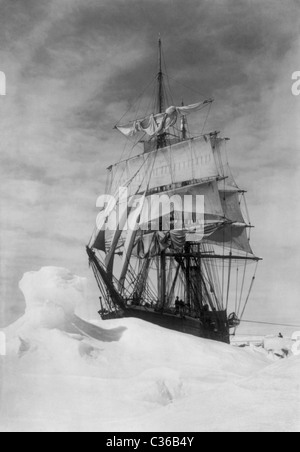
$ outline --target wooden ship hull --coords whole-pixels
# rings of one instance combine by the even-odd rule
[[[222,342],[229,344],[230,342],[230,333],[226,311],[222,312],[208,313],[200,320],[185,314],[181,316],[174,313],[168,312],[163,313],[150,308],[136,307],[132,307],[125,310],[123,316],[129,318],[136,318],[153,324],[166,329],[206,339]]]
[[[222,311],[203,311],[197,316],[193,316],[187,306],[179,308],[160,309],[152,307],[151,305],[143,305],[138,301],[128,300],[124,300],[121,295],[111,283],[104,267],[96,256],[94,251],[86,247],[90,262],[100,289],[104,293],[103,289],[104,285],[107,296],[111,300],[109,304],[105,303],[105,308],[101,297],[100,299],[101,307],[99,314],[103,320],[110,320],[124,318],[136,318],[163,328],[205,339],[222,342],[230,344],[230,328],[238,326],[238,319],[234,318],[229,321],[226,310]]]

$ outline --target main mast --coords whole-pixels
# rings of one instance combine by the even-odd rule
[[[164,95],[163,80],[164,74],[163,76],[162,65],[162,42],[160,37],[159,40],[159,62],[158,67],[159,65],[159,71],[157,76],[158,82],[158,113],[163,113],[164,109]],[[166,146],[166,133],[163,133],[157,137],[157,149],[160,149]]]
[[[159,39],[158,45],[159,49],[159,58],[158,65],[159,69],[157,78],[158,80],[158,113],[163,113],[164,109],[164,95],[163,82],[162,59],[162,42],[160,37]],[[164,308],[166,301],[166,252],[162,250],[160,257],[160,285],[159,283],[160,289],[160,296],[162,308]],[[157,140],[157,150],[166,147],[166,134],[165,132],[160,135],[158,135]]]
[[[161,251],[160,255],[159,276],[159,281],[158,285],[159,289],[162,308],[166,305],[167,300],[167,296],[166,292],[167,288],[167,255],[166,251]],[[162,68],[162,41],[159,37],[158,46],[158,73],[157,77],[158,83],[158,95],[157,102],[159,115],[163,113],[165,109],[164,100],[164,76]],[[190,306],[192,301],[191,284],[191,257],[193,253],[191,253],[192,246],[188,243],[185,248],[189,255],[186,260],[186,300],[188,305]],[[198,275],[193,275],[198,279],[200,292],[200,305],[202,308],[203,300],[202,290],[203,286],[202,279],[202,267],[201,250],[199,245],[198,249],[200,257],[198,267]],[[166,133],[164,132],[157,136],[157,149],[158,150],[167,146]],[[186,122],[185,116],[182,118],[181,129],[182,135],[181,139],[185,141],[187,137]]]

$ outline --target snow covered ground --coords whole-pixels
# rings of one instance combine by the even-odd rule
[[[162,329],[135,319],[130,319],[107,322],[100,321],[86,322],[75,315],[76,309],[84,303],[85,281],[71,274],[65,269],[45,268],[38,272],[26,274],[20,285],[26,299],[27,309],[24,317],[4,331],[7,339],[7,356],[0,356],[1,370],[0,431],[85,431],[226,432],[300,432],[300,355],[274,362],[265,352],[254,347],[240,348],[203,340]]]

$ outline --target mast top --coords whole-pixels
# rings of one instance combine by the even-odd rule
[[[164,78],[166,74],[163,70],[164,60],[161,35],[158,36],[158,53],[157,57],[158,71],[156,77],[156,85],[155,96],[153,104],[153,113],[149,114],[145,117],[129,121],[127,124],[118,124],[114,127],[128,138],[139,137],[139,142],[145,142],[144,152],[147,153],[156,148],[158,150],[164,148],[169,144],[171,145],[187,139],[187,125],[186,116],[201,110],[212,103],[213,99],[186,106],[170,106],[166,108],[172,95],[168,97],[167,89]],[[178,119],[181,119],[181,136],[179,130],[175,128],[172,133],[168,132],[171,127],[175,126]]]
[[[160,35],[159,37],[158,45],[159,49],[159,70],[157,80],[158,78],[158,113],[160,114],[164,112],[164,94],[163,81],[162,60],[162,41]],[[162,134],[158,136],[157,141],[157,150],[166,146],[166,133],[162,133]]]
[[[160,36],[159,37],[158,43],[159,49],[159,69],[161,73],[162,71],[162,40]]]
[[[159,37],[158,46],[159,46],[158,63],[158,85],[159,83],[158,90],[158,109],[159,109],[158,113],[162,113],[163,112],[164,104],[163,85],[163,80],[162,61],[162,42],[161,37]]]

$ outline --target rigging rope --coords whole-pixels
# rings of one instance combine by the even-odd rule
[[[225,259],[223,259],[222,266],[222,301],[224,307],[224,300],[225,282]],[[223,229],[223,256],[225,256],[225,226]],[[223,182],[224,186],[224,195],[226,192],[226,183],[225,178]],[[226,215],[224,211],[224,221],[226,221]],[[225,194],[225,198],[226,200],[226,196]]]
[[[210,115],[212,108],[212,103],[209,104],[209,109],[208,109],[205,121],[203,127],[201,134],[203,135],[206,125],[208,121],[208,119]]]
[[[116,124],[116,126],[120,124],[123,119],[135,105],[137,101],[139,101],[144,94],[147,90],[156,80],[156,74],[155,77],[151,79],[151,81],[141,93],[137,96],[136,96],[134,100],[130,105],[128,109]]]
[[[292,327],[296,328],[300,328],[300,325],[283,324],[279,323],[267,322],[257,321],[245,320],[241,320],[242,323],[257,324],[270,325],[275,326]]]
[[[254,274],[254,275],[251,282],[249,292],[241,315],[240,318],[241,320],[243,317],[248,304],[249,300],[253,287],[256,277],[256,275],[258,267],[258,263],[256,264],[256,268]]]
[[[169,92],[171,99],[171,100],[174,105],[174,100],[172,94],[172,90],[170,84],[170,80],[167,70],[167,66],[166,62],[165,55],[163,48],[162,47],[162,52],[163,62],[166,73],[166,75],[165,73],[167,79]]]
[[[180,82],[174,78],[170,76],[167,77],[172,80],[176,83],[184,87],[189,90],[194,92],[199,95],[203,98],[210,97],[206,95],[205,95],[194,89]]]
[[[247,260],[245,260],[243,276],[241,289],[239,303],[238,310],[237,314],[239,318],[240,316],[240,312],[242,304],[243,295],[244,291],[245,280],[246,276],[247,264]],[[248,256],[248,253],[247,254]]]
[[[232,259],[230,259],[228,273],[228,280],[227,293],[226,306],[226,310],[228,309],[229,301],[230,286],[231,280],[232,261]],[[230,254],[232,257],[232,251],[231,249]]]
[[[237,314],[238,306],[238,293],[239,277],[239,268],[237,267],[236,285],[236,292],[235,307],[235,311]]]

